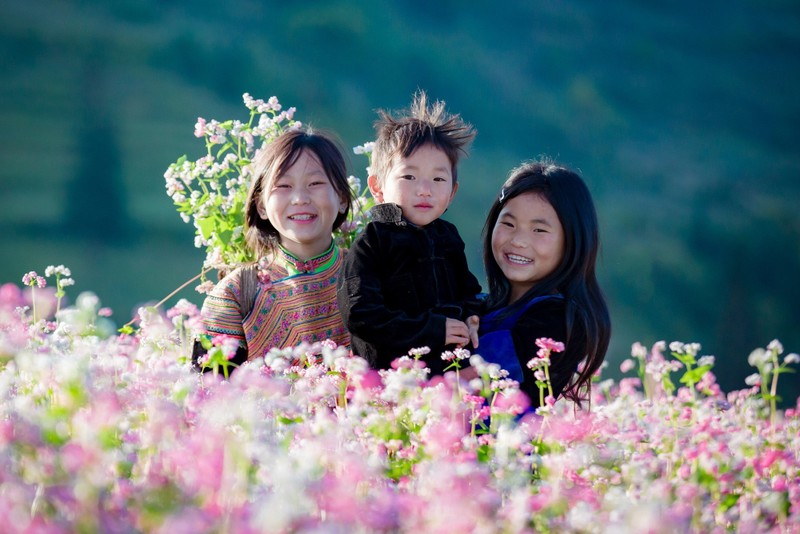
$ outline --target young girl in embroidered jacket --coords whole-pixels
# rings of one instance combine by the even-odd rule
[[[590,193],[583,181],[576,173],[548,162],[532,162],[514,169],[491,208],[484,229],[484,262],[489,285],[488,314],[481,318],[479,345],[475,351],[489,361],[499,363],[529,396],[533,405],[539,405],[539,392],[532,372],[526,365],[537,353],[536,339],[544,337],[565,343],[565,352],[552,354],[549,372],[554,396],[563,395],[577,402],[584,398],[592,377],[603,361],[609,342],[611,326],[607,307],[595,275],[595,265],[599,244],[597,217]],[[578,372],[578,364],[584,360],[585,364]]]
[[[345,160],[341,151],[329,136],[306,129],[293,129],[283,133],[259,153],[253,163],[253,182],[249,191],[245,209],[245,236],[248,244],[260,259],[257,265],[239,267],[226,276],[206,298],[201,312],[207,334],[232,336],[240,341],[233,364],[263,356],[273,347],[291,347],[303,342],[313,342],[330,339],[340,345],[349,345],[349,336],[343,324],[336,300],[336,287],[343,256],[332,237],[332,232],[346,220],[352,203],[352,195],[347,179]],[[195,362],[202,351],[195,350]]]

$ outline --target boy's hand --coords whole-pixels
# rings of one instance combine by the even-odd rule
[[[470,331],[466,323],[456,319],[450,318],[446,318],[446,334],[445,345],[449,345],[453,344],[463,348],[470,340]]]
[[[479,316],[474,315],[467,318],[466,324],[468,328],[470,341],[471,341],[473,348],[477,348],[479,343],[478,333],[479,329],[480,321]]]

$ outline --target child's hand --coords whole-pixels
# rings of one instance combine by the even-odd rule
[[[468,317],[466,323],[468,329],[470,338],[473,348],[477,348],[479,343],[478,334],[480,321],[479,316],[475,315]]]
[[[470,332],[467,324],[459,320],[451,318],[446,318],[446,334],[445,345],[449,345],[453,344],[463,348],[470,340]]]

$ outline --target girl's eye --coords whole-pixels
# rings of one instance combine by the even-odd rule
[[[273,189],[287,189],[291,187],[287,184],[283,183],[278,183],[280,184],[275,184],[273,187]]]
[[[400,179],[409,180],[413,180],[416,178],[412,175],[404,175],[400,177],[402,178]]]
[[[500,224],[504,226],[509,228],[513,228],[513,225],[509,222],[505,221],[501,221]]]
[[[437,177],[433,179],[435,180],[433,181],[438,182],[446,182],[446,179],[442,177]]]
[[[532,231],[535,233],[547,233],[548,231],[546,229],[542,228],[536,228]]]

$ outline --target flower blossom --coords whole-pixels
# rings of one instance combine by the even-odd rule
[[[22,281],[26,286],[44,288],[46,285],[46,278],[39,276],[35,271],[31,271],[23,276]]]

